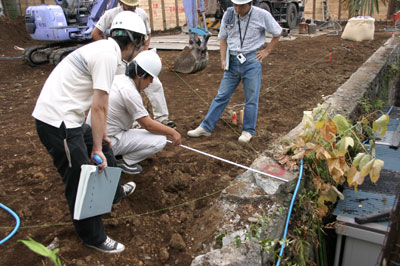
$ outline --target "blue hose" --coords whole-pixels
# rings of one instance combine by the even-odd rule
[[[17,214],[9,208],[3,204],[1,203],[0,202],[0,207],[7,211],[15,218],[16,222],[16,224],[12,232],[6,237],[0,241],[0,245],[4,243],[10,239],[17,231],[20,225],[20,220]]]
[[[0,57],[0,60],[7,60],[20,59],[23,57],[21,56],[17,56],[19,57]]]
[[[288,230],[289,223],[293,207],[298,190],[300,185],[303,172],[303,160],[302,158],[301,162],[298,180],[294,192],[289,208],[288,215],[286,221],[283,237],[283,242],[280,251],[278,259],[276,266],[279,266],[280,264],[280,258],[282,257],[284,250],[286,238]]]
[[[392,110],[393,110],[394,106],[392,105],[389,109],[387,113],[389,116]]]

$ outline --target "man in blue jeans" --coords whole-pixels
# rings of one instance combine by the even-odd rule
[[[231,97],[241,80],[243,81],[245,96],[245,103],[242,133],[238,140],[244,143],[249,142],[255,133],[257,118],[259,96],[261,85],[261,77],[262,73],[261,64],[262,60],[269,55],[278,42],[282,31],[282,29],[269,12],[257,7],[251,5],[251,0],[231,0],[233,3],[233,7],[227,9],[223,17],[219,34],[220,44],[221,66],[225,71],[219,87],[217,95],[212,102],[205,118],[197,129],[188,131],[187,135],[191,137],[210,136]],[[273,38],[269,44],[265,49],[259,50],[264,44],[266,40],[266,32],[272,34]]]

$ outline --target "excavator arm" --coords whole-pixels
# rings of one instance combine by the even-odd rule
[[[186,46],[180,54],[176,59],[174,63],[174,71],[187,74],[197,72],[205,68],[208,62],[208,58],[207,43],[211,33],[208,31],[205,16],[205,8],[203,0],[199,0],[199,12],[203,21],[204,28],[199,27],[197,22],[198,16],[196,0],[183,0],[184,8],[188,27],[189,31],[189,46]]]

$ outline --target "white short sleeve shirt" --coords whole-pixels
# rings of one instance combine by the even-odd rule
[[[32,115],[35,118],[50,125],[59,128],[63,121],[67,128],[74,128],[79,127],[83,124],[86,112],[88,111],[92,103],[93,93],[93,89],[103,90],[109,93],[111,88],[112,83],[118,67],[122,64],[120,46],[111,38],[107,40],[102,40],[88,44],[74,51],[61,61],[51,73],[44,85],[38,99]]]
[[[126,131],[130,129],[134,121],[144,117],[149,116],[148,112],[144,106],[142,98],[135,85],[132,79],[125,75],[117,75],[114,80],[110,94],[109,99],[109,104],[107,122],[107,136],[115,136],[122,131]]]
[[[116,7],[106,11],[100,18],[97,24],[96,25],[97,28],[103,32],[105,32],[111,28],[112,22],[116,15],[123,11],[123,7],[121,6],[117,6],[119,7]],[[143,21],[145,25],[146,29],[146,33],[149,34],[151,33],[151,29],[149,21],[146,12],[141,8],[137,7],[135,11],[136,15],[137,13]]]

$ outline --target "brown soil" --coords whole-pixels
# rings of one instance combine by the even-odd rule
[[[230,181],[244,170],[185,149],[169,145],[158,154],[142,162],[144,173],[136,176],[122,175],[123,181],[134,180],[137,184],[137,190],[133,195],[114,207],[111,214],[104,215],[107,233],[126,245],[127,249],[120,255],[106,255],[84,247],[74,233],[63,192],[64,187],[46,151],[37,138],[31,114],[41,87],[52,68],[49,64],[33,68],[23,64],[21,60],[2,60],[0,62],[0,112],[1,116],[0,149],[3,158],[0,164],[0,201],[18,213],[21,219],[21,227],[13,238],[2,245],[1,265],[51,265],[49,261],[28,250],[19,240],[31,237],[47,246],[57,236],[60,241],[60,257],[65,265],[189,265],[195,256],[207,251],[208,244],[215,240],[215,234],[204,243],[199,242],[211,221],[202,215],[216,199],[219,191],[228,185]],[[273,139],[286,133],[301,121],[303,110],[309,110],[322,101],[322,97],[333,93],[379,47],[391,36],[390,32],[376,31],[375,40],[352,44],[355,48],[349,48],[352,42],[341,40],[339,36],[301,37],[294,41],[282,41],[263,64],[263,75],[257,131],[250,145],[242,145],[237,140],[240,128],[231,124],[228,113],[223,115],[227,122],[220,121],[210,138],[189,139],[185,132],[198,126],[207,111],[210,102],[216,94],[222,73],[217,52],[209,52],[210,61],[206,69],[198,73],[190,75],[178,75],[168,70],[178,53],[173,51],[159,51],[164,63],[164,68],[160,77],[164,87],[171,117],[177,124],[177,130],[182,134],[183,144],[247,166],[262,152],[266,149]],[[14,46],[26,47],[34,43],[25,32],[23,18],[12,21],[0,17],[0,57],[21,56],[21,51],[15,50]],[[15,224],[13,218],[0,209],[0,239],[5,238]],[[243,103],[243,93],[241,85],[232,98],[228,110],[240,111],[241,106],[235,106]],[[332,62],[328,61],[328,53],[332,53]],[[181,236],[183,243],[178,241]]]

